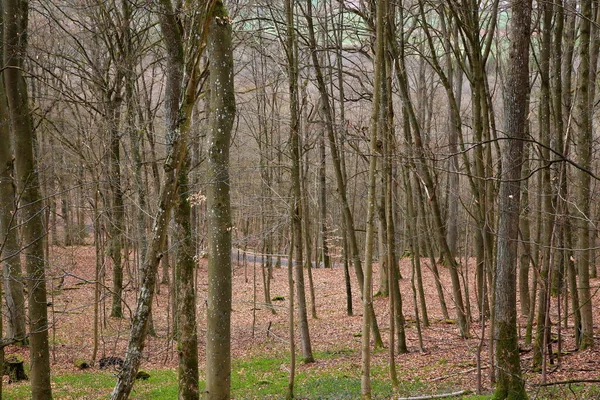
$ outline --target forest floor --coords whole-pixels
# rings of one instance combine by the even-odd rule
[[[412,290],[410,259],[404,259],[399,262],[403,278],[400,282],[406,326],[408,353],[397,355],[395,359],[400,382],[418,382],[421,393],[407,393],[411,395],[469,390],[472,394],[477,392],[477,353],[481,349],[481,379],[483,393],[491,393],[488,342],[489,327],[485,327],[485,340],[481,340],[482,327],[477,319],[473,266],[464,270],[464,279],[469,282],[471,308],[474,318],[470,331],[471,339],[461,339],[454,321],[455,310],[452,304],[450,279],[444,268],[440,267],[450,319],[443,318],[428,260],[422,260],[423,278],[430,327],[422,327],[423,349],[419,344]],[[53,247],[49,274],[49,305],[52,374],[77,372],[74,361],[78,359],[91,360],[94,340],[94,303],[95,251],[93,247]],[[345,375],[360,380],[362,308],[355,275],[351,269],[354,316],[347,316],[344,271],[340,266],[330,269],[313,269],[317,318],[310,318],[310,299],[306,275],[310,334],[313,349],[317,355],[315,363],[297,365],[300,372],[326,373],[332,369],[346,368]],[[289,350],[287,268],[275,269],[271,289],[275,313],[265,306],[261,267],[252,263],[234,264],[232,331],[232,356],[235,361],[257,357],[283,357]],[[177,367],[176,344],[171,340],[172,332],[169,285],[162,284],[153,304],[153,314],[156,336],[148,338],[142,368],[146,370],[172,369]],[[558,364],[548,365],[547,382],[600,379],[600,350],[574,351],[573,323],[569,318],[567,327],[560,330],[562,353]],[[129,317],[135,308],[135,289],[130,283],[125,290],[125,319],[110,318],[110,292],[105,288],[100,305],[100,333],[97,359],[106,356],[124,356],[129,332]],[[597,386],[555,385],[548,391],[540,388],[542,374],[533,370],[531,346],[524,343],[526,316],[518,319],[522,363],[529,393],[538,398],[598,398],[600,392]],[[389,310],[387,298],[375,297],[374,304],[386,349],[373,351],[373,367],[386,372],[388,363]],[[206,260],[201,260],[197,275],[199,343],[201,372],[204,363],[206,299],[207,293]],[[553,339],[558,336],[558,311],[554,297],[551,316]],[[27,349],[9,345],[6,349],[7,355],[17,353],[28,359]],[[595,299],[595,323],[600,323],[600,313]],[[378,289],[378,271],[374,275],[374,293]],[[106,275],[105,286],[110,287],[110,269]],[[600,281],[593,280],[594,294],[600,285]],[[289,367],[284,363],[278,367],[284,371]],[[299,349],[300,338],[297,332],[296,342]],[[128,277],[135,277],[130,267]],[[553,343],[553,351],[557,352],[557,343]],[[244,374],[243,369],[233,374]]]

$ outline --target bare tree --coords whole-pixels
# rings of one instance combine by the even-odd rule
[[[232,229],[230,203],[229,162],[229,148],[236,107],[233,80],[233,61],[231,37],[231,22],[222,1],[217,1],[213,13],[208,15],[210,25],[208,39],[209,46],[211,107],[208,158],[208,178],[209,184],[207,192],[209,261],[208,268],[207,342],[206,355],[206,399],[225,400],[230,398],[231,372],[230,328],[232,292],[231,281],[232,277],[231,260],[231,233]]]
[[[526,399],[525,386],[521,375],[517,325],[516,289],[517,275],[516,270],[517,258],[520,200],[520,181],[523,162],[523,139],[527,131],[527,125],[529,85],[529,42],[531,19],[531,0],[514,0],[511,4],[512,16],[510,26],[510,54],[505,91],[505,133],[507,138],[502,149],[502,157],[503,171],[499,196],[498,251],[497,255],[494,299],[496,355],[498,364],[496,371],[497,376],[494,399]]]
[[[28,277],[27,284],[29,294],[28,307],[31,367],[30,372],[32,397],[39,400],[52,399],[52,392],[50,382],[50,368],[48,332],[47,299],[45,269],[46,268],[44,214],[37,162],[37,158],[34,152],[35,133],[29,106],[27,87],[23,76],[25,56],[27,52],[27,41],[29,6],[28,1],[3,0],[4,30],[4,67],[3,74],[12,130],[16,172],[21,217],[24,222],[22,231],[25,262]]]
[[[291,217],[295,240],[295,251],[294,266],[295,270],[298,319],[300,328],[303,360],[307,363],[314,361],[310,339],[309,329],[306,306],[306,300],[304,280],[302,218],[303,202],[300,177],[301,171],[301,158],[299,138],[299,117],[298,70],[298,48],[295,31],[294,3],[290,0],[285,0],[286,28],[286,50],[290,103],[290,147],[292,164],[291,169],[291,178],[293,197],[291,204]]]

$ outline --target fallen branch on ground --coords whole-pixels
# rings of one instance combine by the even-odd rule
[[[445,398],[454,397],[466,394],[470,391],[467,390],[463,390],[459,391],[445,394],[432,395],[428,395],[415,397],[407,397],[399,398],[396,400],[425,400],[434,399]]]
[[[572,379],[574,380],[559,381],[553,382],[549,382],[541,384],[533,385],[535,386],[542,387],[560,385],[566,385],[580,383],[600,383],[600,379],[592,379],[588,380],[584,379]]]

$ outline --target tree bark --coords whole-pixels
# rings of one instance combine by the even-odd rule
[[[343,219],[347,242],[348,253],[347,257],[351,257],[354,266],[355,272],[361,293],[364,293],[364,275],[356,233],[354,221],[347,194],[345,175],[345,170],[343,167],[343,156],[337,146],[335,134],[333,113],[329,100],[323,75],[317,55],[316,42],[312,18],[312,4],[309,0],[307,3],[307,19],[309,39],[309,47],[311,51],[313,64],[317,81],[317,86],[322,100],[322,104],[326,123],[326,128],[331,155],[331,159],[335,175],[338,194],[340,197],[340,203],[342,210]],[[371,322],[375,343],[375,347],[383,347],[383,343],[372,304],[368,304],[368,312],[371,313]],[[341,74],[341,64],[338,68]]]
[[[295,251],[294,268],[295,268],[298,321],[300,329],[303,359],[304,363],[314,362],[310,337],[306,306],[306,301],[303,266],[303,249],[302,218],[303,202],[301,190],[300,173],[301,158],[299,140],[299,123],[298,76],[297,42],[295,36],[294,7],[292,0],[285,0],[286,27],[287,31],[286,48],[290,103],[290,147],[292,164],[291,169],[291,181],[293,196],[291,212],[292,226],[295,239]]]
[[[520,199],[520,182],[523,159],[523,138],[525,138],[528,112],[527,108],[529,91],[529,45],[531,18],[531,0],[513,0],[511,4],[512,18],[510,28],[510,38],[509,63],[505,93],[505,130],[507,139],[504,143],[502,154],[503,173],[500,185],[497,263],[494,296],[494,316],[497,365],[496,372],[496,387],[493,399],[526,399],[527,395],[521,373],[517,331],[516,284],[516,276]]]
[[[25,309],[25,299],[20,256],[19,241],[16,215],[17,211],[16,204],[17,199],[16,184],[14,177],[14,164],[9,125],[8,105],[6,101],[6,94],[4,86],[4,81],[0,79],[0,140],[0,257],[3,267],[5,296],[7,316],[6,315],[7,326],[6,337],[18,340],[25,340],[26,336]],[[0,9],[0,18],[5,17]]]
[[[119,318],[123,317],[122,297],[123,287],[123,259],[122,255],[123,245],[124,217],[125,215],[121,179],[120,134],[119,129],[120,121],[121,93],[117,92],[107,102],[107,112],[110,135],[110,153],[109,157],[110,163],[110,173],[109,182],[111,193],[111,205],[109,213],[110,219],[110,236],[109,253],[113,263],[112,302],[111,313],[111,317]]]
[[[369,168],[367,203],[367,211],[365,251],[365,269],[363,295],[363,319],[361,352],[362,356],[361,391],[362,399],[371,399],[372,394],[371,383],[371,363],[370,332],[372,315],[369,311],[373,301],[372,275],[373,245],[375,230],[376,175],[377,160],[381,151],[378,145],[378,135],[380,127],[382,95],[384,88],[383,76],[386,59],[384,55],[387,14],[387,0],[381,0],[377,3],[376,24],[376,38],[374,68],[373,101],[370,125]]]
[[[230,330],[232,289],[231,284],[232,273],[231,264],[231,232],[232,228],[230,200],[229,163],[229,149],[236,108],[235,104],[233,59],[231,37],[231,23],[222,1],[217,1],[214,13],[210,15],[209,43],[211,106],[208,155],[208,180],[209,184],[207,192],[209,261],[208,268],[207,330],[206,367],[206,399],[217,400],[230,400],[231,368]]]
[[[28,310],[30,337],[30,372],[32,397],[38,400],[51,399],[50,368],[48,334],[47,299],[45,274],[46,260],[44,239],[46,235],[42,197],[39,180],[39,173],[34,148],[36,138],[29,106],[27,88],[23,74],[23,60],[27,52],[28,12],[29,2],[14,0],[4,0],[4,79],[12,129],[18,193],[20,193],[20,208],[21,218],[24,222],[22,231],[29,298],[29,306]]]
[[[594,346],[592,307],[592,299],[590,287],[590,239],[589,235],[591,211],[590,205],[591,177],[587,171],[579,170],[577,174],[578,185],[576,191],[577,212],[576,217],[577,253],[576,260],[579,277],[578,284],[579,299],[581,307],[581,319],[582,325],[580,349],[586,349]],[[588,170],[591,166],[592,160],[592,126],[589,103],[590,85],[590,34],[592,14],[592,0],[581,0],[580,38],[580,44],[577,92],[576,118],[578,131],[577,140],[577,160],[580,166]]]
[[[143,280],[139,291],[124,363],[111,396],[111,400],[122,400],[127,399],[132,389],[141,360],[150,321],[153,297],[155,292],[158,267],[164,252],[171,210],[176,202],[179,185],[177,174],[186,158],[192,111],[196,100],[196,95],[200,74],[197,66],[204,49],[201,45],[194,54],[190,56],[189,65],[195,66],[185,73],[178,67],[180,58],[185,60],[181,43],[178,39],[179,26],[170,0],[161,0],[159,14],[161,18],[161,28],[164,41],[169,43],[165,95],[167,138],[170,148],[164,166],[165,171],[160,189],[157,211],[152,228],[152,234],[142,269]],[[206,25],[201,22],[197,39],[200,44],[206,35]],[[211,13],[215,3],[214,1],[207,4],[207,16]]]

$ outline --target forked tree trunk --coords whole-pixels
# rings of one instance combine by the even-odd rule
[[[555,184],[552,180],[550,168],[542,168],[541,173],[541,185],[542,211],[540,251],[541,256],[540,262],[540,286],[538,308],[536,338],[534,344],[534,364],[541,365],[543,352],[543,343],[548,339],[550,332],[550,327],[545,324],[549,319],[547,305],[550,301],[551,291],[550,286],[551,282],[550,276],[553,266],[550,261],[554,258],[554,250],[551,245],[554,241],[555,226],[554,228],[556,204],[553,193]],[[551,128],[550,101],[550,61],[551,41],[553,25],[552,20],[552,3],[543,2],[539,3],[541,19],[543,23],[541,31],[541,45],[539,58],[540,88],[539,112],[540,132],[540,140],[543,145],[541,151],[541,165],[545,167],[550,161]]]
[[[436,191],[435,184],[427,163],[420,125],[416,117],[410,97],[404,57],[403,38],[401,33],[397,41],[390,39],[390,49],[394,58],[397,79],[399,84],[400,96],[408,115],[413,136],[415,151],[415,157],[418,161],[417,168],[429,196],[429,202],[431,206],[434,233],[444,259],[448,266],[451,279],[454,301],[456,308],[458,326],[461,337],[469,337],[469,322],[464,304],[459,275],[459,265],[451,252],[447,242],[439,201]],[[402,12],[402,6],[398,9]]]

